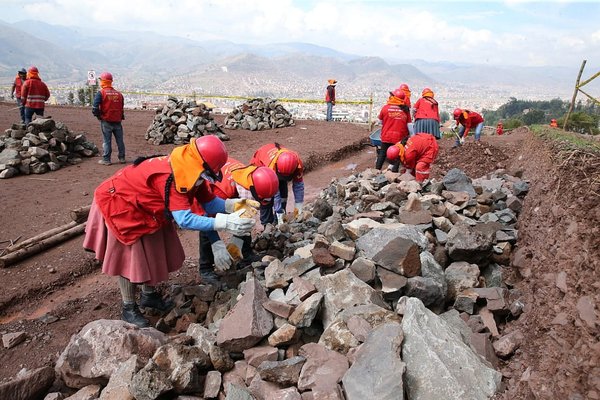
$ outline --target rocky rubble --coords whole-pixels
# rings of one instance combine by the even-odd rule
[[[211,109],[204,103],[198,103],[194,100],[185,102],[174,97],[169,97],[166,105],[161,108],[156,108],[156,115],[145,135],[145,139],[152,144],[157,145],[170,143],[179,144],[189,143],[191,139],[206,135],[215,135],[225,142],[230,139],[221,129],[214,119],[214,115]]]
[[[66,166],[80,163],[83,157],[92,157],[100,152],[94,143],[88,141],[84,133],[74,133],[63,123],[54,121],[51,117],[46,118],[38,117],[26,126],[22,124],[13,124],[11,128],[6,130],[0,138],[0,179],[5,179],[21,174],[41,174],[51,171],[55,171]]]
[[[295,124],[291,114],[276,100],[272,99],[267,99],[257,98],[248,101],[237,107],[225,117],[224,126],[229,129],[242,129],[255,131],[292,126]]]
[[[451,170],[441,182],[429,182],[423,187],[408,176],[369,170],[333,182],[298,220],[268,228],[254,241],[255,249],[267,255],[247,269],[242,283],[222,292],[206,285],[170,288],[176,307],[156,322],[155,328],[139,329],[122,321],[93,321],[73,337],[56,364],[56,375],[82,398],[85,393],[99,393],[100,399],[124,399],[151,400],[168,397],[183,400],[220,398],[225,399],[490,399],[500,388],[499,358],[506,359],[517,351],[524,337],[519,331],[503,332],[506,321],[519,317],[525,307],[520,293],[503,279],[508,268],[518,268],[509,262],[519,233],[515,226],[528,183],[501,170],[473,181],[458,169]]]

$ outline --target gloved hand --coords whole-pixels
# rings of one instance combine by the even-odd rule
[[[254,219],[241,217],[245,210],[240,210],[230,214],[222,214],[220,213],[215,215],[214,229],[218,231],[226,231],[234,235],[241,236],[245,236],[249,235],[256,221]]]
[[[300,221],[302,221],[303,217],[302,211],[303,209],[303,203],[295,203],[295,206],[293,214],[295,220]]]
[[[215,269],[220,272],[226,271],[230,268],[232,263],[232,259],[224,243],[221,239],[211,244],[211,248],[213,253]]]
[[[276,213],[278,224],[281,224],[285,223],[285,213]]]
[[[11,93],[11,99],[14,99],[14,93]]]
[[[230,255],[234,262],[236,262],[242,259],[243,257],[242,249],[243,247],[243,242],[244,244],[243,238],[237,236],[233,236],[231,239],[230,243],[227,244],[227,251],[228,249]]]
[[[253,218],[257,213],[258,208],[260,207],[260,203],[254,200],[248,199],[242,199],[236,198],[234,199],[225,199],[225,209],[227,213],[232,213],[242,209],[246,212],[242,214],[247,218]]]

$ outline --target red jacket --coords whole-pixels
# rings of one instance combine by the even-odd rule
[[[263,146],[258,149],[250,160],[250,164],[258,166],[266,166],[277,172],[275,165],[280,154],[285,151],[293,151],[281,146],[278,149],[274,143],[270,143]],[[303,182],[303,163],[298,155],[298,160],[299,164],[293,177],[293,182]]]
[[[14,90],[15,96],[18,100],[19,99],[21,98],[22,88],[23,85],[25,80],[18,74],[17,75],[14,81]]]
[[[217,181],[213,184],[211,184],[211,188],[214,194],[222,199],[226,199],[238,197],[238,193],[236,187],[236,183],[233,179],[231,172],[235,169],[241,168],[245,166],[244,164],[237,160],[229,157],[225,165],[221,168],[222,176],[222,181],[220,182]]]
[[[415,112],[415,120],[420,119],[434,119],[439,122],[440,120],[438,106],[438,102],[434,98],[430,97],[422,97],[414,104]]]
[[[328,85],[326,89],[326,94],[325,101],[328,102],[335,102],[335,86],[333,85]]]
[[[418,133],[409,138],[405,146],[404,161],[403,163],[407,169],[415,169],[417,162],[433,163],[438,154],[439,148],[436,138],[432,135],[427,133]]]
[[[48,88],[45,83],[38,78],[28,78],[24,83],[21,90],[21,97],[25,107],[37,109],[44,109],[45,105],[45,101],[50,97],[50,93]]]
[[[123,120],[123,113],[124,99],[122,94],[118,91],[114,89],[109,87],[110,88],[104,88],[100,90],[102,100],[100,106],[100,113],[101,111],[100,119],[110,122],[119,122]]]
[[[407,123],[410,121],[409,114],[397,105],[393,104],[386,104],[381,110],[378,117],[382,122],[381,141],[387,143],[395,143],[399,142],[409,135],[408,127]]]
[[[167,224],[172,222],[165,217],[165,192],[166,182],[172,171],[167,155],[146,160],[137,166],[131,165],[120,170],[114,175],[101,183],[95,191],[94,198],[103,216],[108,227],[118,240],[125,245],[130,245],[134,243],[143,235],[154,233]],[[190,210],[194,199],[202,203],[211,201],[215,197],[205,180],[202,185],[195,187],[187,193],[179,193],[175,188],[175,182],[172,183],[169,194],[169,211]]]
[[[484,120],[482,116],[476,112],[466,110],[457,118],[457,122],[463,125],[465,129],[463,136],[466,138],[471,128],[473,128],[480,124],[484,122]],[[465,111],[468,115],[467,119],[464,115]]]

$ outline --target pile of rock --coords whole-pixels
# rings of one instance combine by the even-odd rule
[[[179,144],[189,143],[191,139],[206,135],[214,135],[225,141],[230,139],[221,129],[214,119],[214,115],[211,109],[204,103],[198,103],[194,100],[185,102],[174,97],[169,97],[166,105],[161,108],[157,108],[155,116],[145,135],[145,139],[152,144],[157,145],[170,143]]]
[[[267,99],[257,98],[248,101],[237,107],[225,117],[224,124],[225,128],[232,129],[242,129],[254,131],[258,131],[276,128],[291,126],[295,124],[291,114],[276,100],[272,99]]]
[[[92,157],[100,152],[95,144],[87,140],[84,133],[75,133],[69,130],[65,124],[55,121],[51,118],[37,118],[27,125],[14,123],[10,129],[5,130],[4,135],[0,137],[0,179],[10,178],[19,174],[41,174],[59,169],[65,166],[80,163],[83,157]]]
[[[255,248],[270,253],[252,265],[240,287],[219,292],[207,285],[171,288],[176,307],[156,323],[156,329],[138,329],[121,321],[94,321],[73,337],[56,364],[56,373],[69,387],[107,399],[118,398],[155,399],[165,394],[177,399],[381,399],[429,399],[455,398],[490,399],[500,386],[501,374],[495,370],[499,357],[507,358],[517,349],[523,336],[517,330],[500,336],[503,324],[519,316],[524,306],[519,292],[509,287],[503,279],[517,235],[515,224],[528,183],[501,170],[490,176],[472,181],[460,170],[450,170],[442,182],[431,182],[424,188],[408,176],[369,170],[333,182],[298,220],[275,227],[270,226],[254,241]]]

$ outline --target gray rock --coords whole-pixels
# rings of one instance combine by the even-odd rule
[[[7,334],[2,335],[2,340],[4,348],[9,349],[14,347],[24,342],[27,338],[27,334],[23,331],[18,331],[20,332],[5,333]]]
[[[479,267],[475,264],[470,264],[461,260],[460,262],[454,262],[447,267],[445,271],[445,275],[448,289],[447,294],[447,299],[453,302],[456,298],[457,294],[467,289],[475,287],[478,283],[479,273],[480,275]]]
[[[90,385],[81,389],[74,394],[66,398],[65,400],[92,400],[97,399],[100,394],[101,390],[101,386],[97,385]]]
[[[372,259],[379,252],[391,241],[396,238],[402,238],[411,240],[419,246],[421,250],[426,250],[429,243],[424,234],[415,226],[399,224],[387,224],[371,230],[356,241],[357,249],[362,252],[363,256],[368,259]]]
[[[471,179],[461,170],[456,168],[453,168],[446,174],[442,180],[445,188],[450,191],[461,192],[467,192],[471,197],[475,197],[476,195]]]
[[[13,177],[19,174],[19,169],[17,169],[13,167],[5,167],[7,168],[1,171],[0,172],[0,179],[8,179]]]
[[[251,347],[257,343],[264,337],[268,335],[273,327],[273,318],[271,314],[261,306],[268,300],[264,289],[260,284],[257,279],[251,279],[246,282],[245,289],[246,291],[242,298],[225,317],[221,321],[217,335],[217,345],[229,351],[242,351]]]
[[[381,250],[374,254],[371,258],[375,263],[389,270],[408,277],[413,277],[421,274],[421,264],[419,254],[419,247],[412,240],[400,237],[395,237],[389,241]]]
[[[303,366],[300,375],[297,388],[301,391],[312,389],[319,386],[331,387],[339,383],[349,367],[348,359],[343,355],[328,349],[322,345],[314,343],[309,343],[301,347],[299,351],[299,355],[307,359]]]
[[[204,391],[203,397],[207,399],[217,398],[219,394],[221,386],[222,378],[221,373],[217,371],[208,371],[205,382]]]
[[[134,376],[140,368],[138,364],[138,356],[133,355],[130,359],[120,365],[116,371],[111,376],[107,386],[102,391],[99,400],[134,400],[134,398],[128,390]]]
[[[312,295],[298,306],[290,316],[288,320],[290,323],[298,328],[309,327],[312,323],[319,309],[324,294],[317,292]]]
[[[403,337],[401,325],[397,323],[388,323],[375,328],[355,355],[355,361],[342,379],[346,395],[346,399],[351,400],[375,399],[382,400],[403,400],[403,375],[405,367],[400,355]]]
[[[301,356],[297,356],[281,361],[265,361],[260,364],[258,368],[258,372],[262,380],[286,386],[296,385],[299,379],[300,373],[305,362],[306,362],[306,358]]]
[[[329,203],[324,199],[319,198],[314,201],[313,206],[313,210],[312,212],[314,217],[318,218],[319,220],[323,221],[333,214],[333,209]]]
[[[364,282],[369,283],[375,279],[376,273],[375,263],[367,259],[362,257],[358,257],[352,263],[349,268],[358,278]]]
[[[447,242],[445,246],[448,251],[449,256],[456,261],[465,261],[471,263],[477,263],[491,256],[496,232],[496,227],[491,223],[472,226],[462,223],[455,225],[448,234]]]
[[[134,375],[130,387],[130,391],[136,400],[156,400],[161,395],[173,389],[174,387],[169,378],[169,375],[158,367],[154,362],[149,361],[144,367]]]
[[[513,184],[513,191],[516,196],[522,196],[528,193],[529,189],[529,184],[526,182],[522,181],[518,181]]]
[[[404,336],[402,352],[403,361],[406,363],[405,386],[408,396],[412,400],[463,399],[487,399],[494,395],[500,386],[502,374],[488,367],[472,349],[464,343],[460,336],[448,323],[425,308],[420,300],[412,298],[402,298],[405,302],[404,315],[402,322],[402,329]]]
[[[55,379],[55,373],[53,369],[49,367],[44,367],[21,374],[14,379],[10,381],[0,384],[0,399],[21,400],[37,399],[44,395],[52,385]]]
[[[227,393],[226,400],[254,400],[254,398],[248,390],[244,387],[239,386],[234,384],[229,384],[227,387]]]

